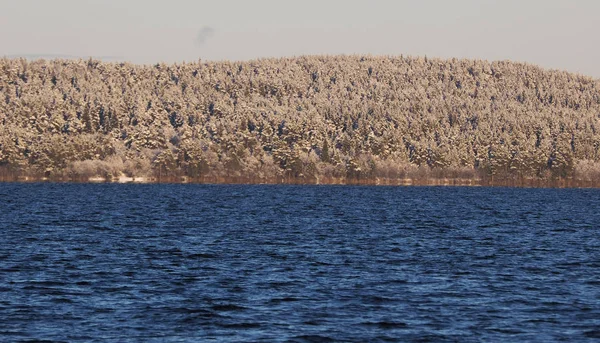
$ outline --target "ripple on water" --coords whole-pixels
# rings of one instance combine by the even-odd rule
[[[600,283],[597,277],[600,260],[598,229],[600,224],[600,191],[490,188],[277,186],[0,184],[2,239],[0,243],[0,341],[31,342],[125,342],[132,341],[314,342],[579,341],[600,339]]]

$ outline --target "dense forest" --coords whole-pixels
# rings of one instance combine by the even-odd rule
[[[176,64],[137,65],[126,63],[106,63],[94,60],[50,60],[0,59],[0,180],[28,179],[75,180],[103,179],[212,182],[369,183],[455,183],[532,185],[537,184],[597,185],[600,181],[600,80],[522,63],[412,57],[332,56],[313,56],[236,62],[204,62]]]

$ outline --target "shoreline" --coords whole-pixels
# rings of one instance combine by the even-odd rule
[[[477,178],[473,179],[461,178],[424,178],[416,179],[406,178],[389,179],[385,178],[367,179],[328,178],[313,179],[293,178],[276,178],[264,179],[241,177],[206,177],[202,178],[178,177],[130,177],[106,178],[98,176],[83,178],[56,178],[25,176],[0,177],[0,183],[82,183],[97,184],[101,183],[124,184],[195,184],[232,185],[335,185],[358,186],[429,186],[452,187],[499,187],[522,188],[576,188],[600,189],[600,180],[556,179],[552,180],[534,179],[519,179],[497,180]]]

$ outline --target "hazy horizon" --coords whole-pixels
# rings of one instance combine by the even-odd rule
[[[306,1],[299,3],[284,3],[273,0],[258,0],[253,2],[176,0],[171,2],[132,0],[128,1],[60,0],[49,2],[30,0],[18,1],[0,0],[3,10],[0,14],[0,56],[35,58],[96,58],[109,61],[127,61],[140,64],[164,62],[240,60],[274,57],[289,57],[305,55],[395,55],[516,61],[588,75],[600,78],[600,47],[596,33],[600,30],[595,15],[600,12],[600,2],[589,0],[570,1],[552,0],[548,1],[534,0],[525,2],[488,0],[432,1],[421,3],[382,0],[372,3],[354,0]]]

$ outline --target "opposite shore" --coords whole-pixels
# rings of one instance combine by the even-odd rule
[[[286,177],[262,179],[246,177],[209,177],[191,178],[186,176],[176,177],[159,177],[155,176],[145,177],[130,177],[126,176],[114,177],[96,177],[78,178],[21,176],[8,177],[0,177],[0,182],[11,183],[37,183],[41,182],[64,183],[107,183],[130,184],[227,184],[263,185],[267,184],[278,185],[341,185],[386,186],[444,186],[467,187],[507,187],[530,188],[600,188],[600,180],[555,179],[551,180],[537,179],[507,179],[475,178],[471,179],[463,178],[392,178],[357,179],[335,178],[315,178],[311,179],[299,178],[284,178]]]
[[[599,187],[600,178],[600,80],[516,62],[393,56],[307,56],[239,62],[204,62],[173,64],[138,65],[87,60],[46,60],[0,59],[0,179],[9,181],[148,182],[439,185],[498,185],[532,187]]]

